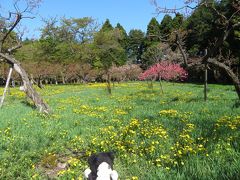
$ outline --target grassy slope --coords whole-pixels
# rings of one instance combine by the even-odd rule
[[[208,102],[203,101],[203,90],[201,85],[164,83],[164,94],[160,94],[159,84],[155,83],[153,90],[147,88],[147,83],[136,83],[116,84],[112,96],[107,95],[104,84],[65,86],[49,86],[40,91],[52,108],[54,113],[49,117],[45,117],[39,114],[26,104],[24,96],[16,89],[12,90],[12,96],[8,96],[4,107],[0,112],[0,163],[0,179],[24,179],[37,178],[42,179],[46,178],[46,172],[56,166],[56,161],[68,162],[69,166],[68,170],[58,172],[60,180],[72,177],[76,179],[81,176],[86,164],[86,156],[95,151],[114,150],[116,154],[116,161],[115,168],[119,173],[121,179],[169,179],[237,179],[240,167],[239,139],[240,119],[240,109],[236,103],[236,95],[232,86],[210,85]]]

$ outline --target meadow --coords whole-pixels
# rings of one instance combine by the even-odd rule
[[[107,95],[106,84],[102,83],[79,85],[50,85],[38,90],[51,107],[53,112],[49,117],[38,113],[28,101],[23,93],[16,88],[11,90],[11,95],[7,96],[4,106],[0,111],[0,179],[83,179],[83,172],[87,166],[87,157],[94,152],[110,151],[115,152],[115,160],[114,169],[118,171],[120,179],[125,180],[179,179],[239,179],[240,175],[240,107],[234,87],[226,85],[209,85],[208,96],[208,102],[203,101],[203,86],[196,84],[168,83],[164,81],[163,86],[164,93],[161,92],[159,84],[155,82],[153,88],[149,88],[146,82],[130,82],[126,83],[115,84],[111,95]]]

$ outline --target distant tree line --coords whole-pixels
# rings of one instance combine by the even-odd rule
[[[165,60],[180,64],[189,71],[189,80],[203,82],[203,66],[198,64],[198,59],[205,55],[205,50],[209,46],[209,42],[213,42],[222,34],[223,28],[223,20],[210,8],[203,6],[198,6],[190,16],[186,17],[179,13],[173,15],[166,14],[160,22],[155,18],[152,18],[148,24],[146,33],[138,29],[132,29],[127,33],[121,24],[118,23],[114,28],[108,19],[101,26],[93,19],[89,17],[77,18],[51,18],[44,21],[45,25],[41,28],[41,35],[39,39],[26,39],[23,43],[23,47],[13,54],[19,59],[29,75],[31,81],[41,87],[42,84],[59,83],[80,83],[100,81],[109,81],[136,80],[141,71],[147,69],[153,65]],[[231,67],[238,77],[240,72],[239,68],[240,58],[240,28],[238,26],[231,32],[219,49],[221,50],[211,56],[220,58]],[[212,1],[215,8],[225,16],[231,16],[235,10],[233,5],[232,0],[224,0],[220,1]],[[229,82],[229,80],[220,69],[215,69],[210,72],[209,77],[212,82]],[[8,71],[8,66],[1,64],[0,73],[1,80],[0,84],[5,82]],[[233,18],[233,22],[240,22],[240,16],[238,15]],[[16,73],[13,78],[16,82],[21,80]],[[13,31],[11,36],[18,36]],[[11,38],[8,38],[8,43],[11,44]]]

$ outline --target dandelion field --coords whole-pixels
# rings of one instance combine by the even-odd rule
[[[209,85],[208,102],[203,101],[203,85],[174,83],[163,83],[164,94],[160,91],[159,83],[154,83],[153,89],[149,89],[146,82],[130,82],[126,83],[115,84],[111,96],[107,94],[106,84],[68,85],[62,86],[46,86],[43,90],[38,90],[54,111],[50,116],[41,115],[32,108],[31,102],[29,103],[22,92],[17,89],[11,89],[11,94],[6,97],[5,105],[0,111],[0,179],[83,179],[82,173],[87,166],[87,158],[91,153],[105,151],[115,151],[114,169],[118,171],[120,179],[203,179],[240,179],[240,104],[236,101],[237,97],[232,86],[214,85]]]

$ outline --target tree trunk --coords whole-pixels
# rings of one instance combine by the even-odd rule
[[[55,80],[55,84],[58,85],[58,81],[56,75],[54,78]]]
[[[188,66],[187,57],[187,55],[184,50],[181,44],[179,44],[181,43],[177,41],[177,43],[176,43],[182,55],[184,63],[185,68],[189,67]]]
[[[159,75],[159,81],[162,94],[164,94],[164,91],[163,90],[161,77]]]
[[[0,52],[0,56],[6,60],[8,64],[14,65],[13,66],[14,70],[20,75],[23,82],[24,90],[24,91],[29,98],[34,102],[34,104],[40,112],[48,114],[50,113],[50,109],[47,104],[43,101],[39,94],[34,90],[32,85],[29,79],[27,74],[24,69],[23,69],[18,61],[12,57],[8,55],[1,53]]]
[[[210,58],[206,61],[216,67],[220,68],[220,69],[224,70],[231,79],[235,88],[237,94],[240,101],[240,82],[238,78],[231,69],[227,66],[225,64],[213,59]]]
[[[34,84],[34,81],[33,74],[30,74],[30,80],[31,84]]]
[[[37,86],[41,89],[44,87],[42,81],[41,76],[39,76],[38,79]]]
[[[205,62],[204,78],[205,76],[204,81],[204,100],[207,101],[207,88],[208,76],[208,72],[207,65]]]
[[[187,54],[186,53],[182,46],[181,41],[179,37],[178,32],[176,34],[176,43],[182,55],[184,63],[185,68],[189,67],[188,66]]]
[[[112,83],[113,85],[113,90],[115,87],[115,81],[113,79]]]
[[[153,92],[153,77],[150,82],[150,88]]]
[[[9,87],[10,80],[13,68],[11,67],[8,75],[5,87],[3,95],[1,99],[0,105],[0,109],[2,107],[6,94],[7,90]]]
[[[62,83],[65,84],[66,84],[65,78],[63,73],[61,72],[62,79]]]
[[[109,72],[107,72],[107,90],[110,95],[112,94],[111,87],[111,78]]]
[[[16,84],[15,80],[13,79],[12,78],[11,83],[12,87],[15,88]]]

